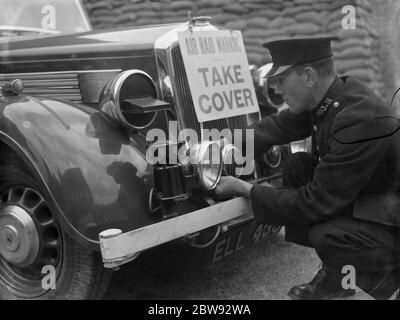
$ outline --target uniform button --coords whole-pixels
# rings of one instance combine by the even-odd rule
[[[315,131],[317,131],[317,126],[315,124],[313,127],[314,132]]]
[[[340,105],[340,103],[336,101],[333,105],[335,107],[333,108],[338,108]]]

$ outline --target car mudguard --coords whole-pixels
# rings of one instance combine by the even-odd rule
[[[0,96],[0,139],[15,151],[31,169],[42,191],[48,200],[52,209],[60,223],[70,236],[84,246],[99,251],[98,233],[105,229],[116,228],[126,231],[141,227],[160,220],[149,213],[149,195],[153,184],[153,167],[147,163],[145,155],[146,145],[145,137],[138,135],[130,135],[107,119],[95,109],[84,105],[76,105],[60,100],[20,95],[21,96]]]

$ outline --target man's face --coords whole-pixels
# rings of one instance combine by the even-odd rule
[[[277,94],[281,95],[286,104],[289,106],[290,111],[297,114],[307,110],[310,108],[311,98],[311,93],[308,87],[306,86],[305,79],[302,73],[299,75],[295,68],[292,68],[279,75],[272,77],[267,81],[269,81],[269,85],[275,92]]]

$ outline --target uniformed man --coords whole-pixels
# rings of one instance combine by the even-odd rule
[[[251,127],[255,130],[255,156],[266,151],[273,145],[282,144],[312,136],[313,144],[312,153],[295,153],[286,163],[283,170],[283,188],[254,185],[233,177],[223,177],[215,191],[218,197],[241,196],[250,197],[256,219],[267,224],[286,226],[286,240],[314,248],[322,262],[322,267],[311,282],[293,287],[288,294],[292,299],[327,299],[352,295],[356,292],[351,286],[351,279],[344,277],[353,271],[358,286],[375,298],[388,299],[399,287],[400,218],[399,183],[400,135],[400,118],[375,95],[371,89],[352,77],[338,77],[334,65],[331,47],[332,36],[315,38],[290,39],[268,42],[263,45],[270,51],[274,65],[267,76],[270,86],[288,103],[289,109],[265,118]]]

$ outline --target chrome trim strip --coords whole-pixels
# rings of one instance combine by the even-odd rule
[[[0,77],[4,76],[11,77],[18,75],[30,76],[31,75],[39,75],[37,74],[43,75],[62,74],[67,74],[74,73],[78,74],[82,73],[86,73],[105,72],[119,72],[123,69],[102,69],[96,70],[98,69],[94,70],[75,70],[61,71],[41,72],[18,73],[2,73],[1,72]]]
[[[24,94],[31,96],[40,95],[53,99],[54,98],[72,101],[76,103],[89,102],[99,103],[92,99],[95,92],[100,92],[106,83],[99,87],[100,83],[99,81],[91,83],[89,88],[86,80],[84,79],[92,75],[96,76],[102,74],[106,77],[111,79],[116,74],[120,73],[122,69],[103,69],[99,70],[81,70],[61,71],[39,72],[15,73],[6,73],[0,74],[0,81],[7,81],[15,79],[21,79],[25,85]]]
[[[0,30],[11,31],[25,31],[41,33],[54,34],[60,34],[60,31],[56,30],[39,28],[31,27],[24,27],[12,26],[0,25]]]

